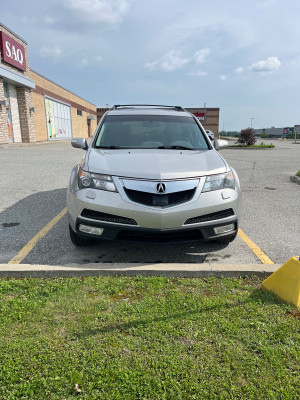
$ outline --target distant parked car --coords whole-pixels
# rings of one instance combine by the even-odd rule
[[[206,132],[211,140],[214,140],[214,133],[210,130],[206,130]]]

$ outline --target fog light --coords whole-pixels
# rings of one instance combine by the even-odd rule
[[[235,225],[234,224],[230,224],[228,225],[216,227],[214,229],[215,234],[220,234],[225,233],[231,231],[235,229]]]
[[[104,230],[105,229],[101,228],[80,224],[79,226],[79,230],[82,232],[90,234],[98,235],[102,235],[102,234]]]

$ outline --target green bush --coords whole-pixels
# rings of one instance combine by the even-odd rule
[[[296,176],[299,176],[300,178],[300,170],[298,170],[298,173],[297,171]]]
[[[286,137],[289,139],[295,139],[295,133],[291,133],[293,134],[290,134]],[[300,137],[299,133],[296,133],[296,139],[299,139]]]

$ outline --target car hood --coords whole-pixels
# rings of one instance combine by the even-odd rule
[[[176,150],[154,149],[106,150],[90,148],[82,168],[90,172],[106,174],[115,176],[146,179],[177,179],[197,177],[212,174],[224,173],[227,169],[227,163],[216,150],[190,151],[192,150]]]

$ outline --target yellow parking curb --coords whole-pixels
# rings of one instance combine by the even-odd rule
[[[262,282],[262,288],[266,289],[276,294],[281,298],[286,301],[293,304],[298,307],[300,307],[300,262],[299,257],[292,257],[276,271],[270,276]]]

